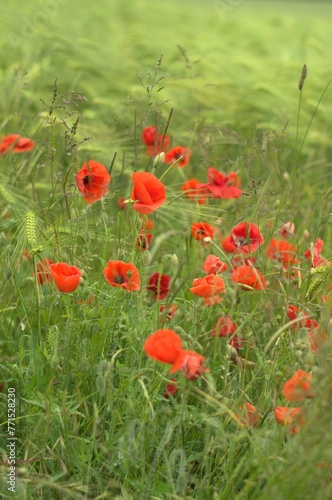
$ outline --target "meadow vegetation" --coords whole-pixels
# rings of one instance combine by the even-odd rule
[[[12,0],[1,17],[0,104],[0,273],[0,381],[1,385],[0,486],[2,498],[41,499],[277,499],[331,499],[332,491],[331,271],[331,144],[332,110],[330,4],[306,2],[194,2],[106,1],[83,4],[77,0],[54,0],[44,3]],[[8,490],[8,395],[15,388],[15,491]]]

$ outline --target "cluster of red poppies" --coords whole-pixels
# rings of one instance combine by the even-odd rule
[[[237,286],[237,291],[265,291],[268,281],[259,269],[262,255],[256,258],[255,254],[264,243],[264,238],[257,225],[247,221],[236,224],[227,236],[222,236],[217,228],[204,221],[192,223],[191,236],[206,248],[213,242],[227,262],[212,254],[208,255],[203,264],[205,275],[194,279],[189,291],[202,299],[205,306],[214,306],[223,301],[227,280]],[[144,349],[147,355],[156,360],[171,365],[170,373],[181,372],[190,380],[195,380],[210,370],[204,366],[205,356],[182,347],[182,340],[176,332],[170,329],[161,329],[151,334],[144,343]],[[166,201],[166,187],[153,173],[143,171],[132,173],[132,190],[128,200],[121,199],[121,209],[131,203],[133,210],[144,216],[136,242],[137,249],[147,251],[152,244],[153,222],[146,217],[161,207]],[[207,203],[209,198],[232,199],[242,196],[241,181],[236,172],[223,173],[210,166],[207,183],[203,183],[193,178],[185,182],[182,187],[183,195],[189,200],[201,204]],[[280,237],[271,239],[266,247],[265,256],[275,263],[278,272],[283,273],[287,279],[295,281],[300,277],[300,263],[297,246],[287,240],[295,233],[294,223],[287,222],[279,230]],[[112,177],[104,165],[94,160],[86,161],[76,175],[76,184],[86,203],[92,204],[107,195]],[[71,293],[79,286],[83,273],[78,267],[62,262],[54,263],[50,258],[37,263],[36,278],[40,286],[53,280],[60,293]],[[156,127],[147,127],[142,134],[142,139],[147,148],[147,154],[156,157],[163,163],[181,167],[186,167],[192,153],[190,149],[177,146],[169,150],[170,136],[160,133]],[[139,292],[141,288],[141,279],[139,271],[133,263],[110,259],[103,271],[104,277],[110,286],[124,289],[128,292]],[[228,314],[218,317],[212,332],[212,337],[223,337],[227,339],[231,359],[240,366],[245,366],[245,357],[241,354],[244,346],[250,347],[246,340],[240,335],[238,326]],[[311,349],[314,353],[328,336],[320,331],[318,322],[294,305],[289,305],[287,311],[291,328],[295,331],[306,329]],[[299,401],[306,397],[314,397],[311,385],[311,374],[299,370],[284,386],[282,392],[287,401]],[[147,292],[152,292],[153,300],[162,301],[167,298],[171,289],[171,276],[157,272],[149,277],[146,286]],[[289,426],[291,432],[295,434],[304,422],[301,408],[291,408],[276,406],[274,412],[277,422]],[[4,138],[0,146],[0,153],[29,151],[35,146],[31,140],[13,134]],[[303,254],[312,268],[329,266],[330,262],[321,256],[323,241],[319,239]],[[241,424],[256,426],[260,419],[255,407],[248,402],[240,408],[236,417]],[[160,312],[164,319],[170,320],[175,317],[178,305],[174,304],[160,305]],[[175,394],[179,388],[173,378],[165,391],[165,398]],[[219,242],[214,241],[219,236]]]

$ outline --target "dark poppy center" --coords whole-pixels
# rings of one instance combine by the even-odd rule
[[[124,277],[125,276],[120,275],[116,275],[114,278],[114,283],[118,284],[122,284],[126,281]]]
[[[87,175],[83,178],[83,182],[84,186],[88,186],[92,181],[92,177],[91,175]]]

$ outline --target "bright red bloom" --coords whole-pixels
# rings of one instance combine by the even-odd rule
[[[193,178],[187,181],[182,185],[181,190],[186,198],[196,202],[199,204],[205,204],[208,198],[209,194],[209,190],[205,187],[200,187],[201,183],[197,179]]]
[[[146,215],[153,212],[166,202],[166,190],[164,184],[152,174],[148,172],[133,172],[132,178],[134,186],[130,197],[135,202],[133,207],[138,213]]]
[[[148,356],[160,362],[171,364],[173,364],[177,358],[182,349],[182,343],[181,339],[173,330],[167,329],[160,329],[155,332],[150,336],[147,339],[144,344],[143,348]]]
[[[231,276],[232,281],[237,284],[241,285],[244,290],[254,289],[259,290],[266,288],[266,284],[265,279],[262,273],[257,269],[250,266],[238,266],[233,272]]]
[[[209,369],[204,367],[205,357],[193,351],[187,350],[181,350],[176,358],[170,371],[171,374],[179,370],[184,374],[187,379],[191,380],[195,380],[201,376],[203,371],[208,373]]]
[[[193,280],[193,285],[190,289],[191,292],[196,295],[204,298],[205,305],[213,305],[218,302],[223,300],[219,295],[226,292],[224,280],[220,277],[214,274],[210,274],[202,278],[198,278]]]
[[[232,253],[236,252],[237,248],[234,243],[231,237],[231,235],[228,236],[224,238],[223,239],[221,243],[223,250],[228,253]]]
[[[64,293],[68,293],[72,292],[79,286],[80,280],[82,273],[76,266],[72,266],[65,263],[59,262],[61,263],[54,263],[49,266],[49,269],[52,276],[55,284],[59,291]]]
[[[303,416],[302,409],[300,408],[289,408],[280,406],[274,407],[274,413],[276,421],[280,424],[285,426],[289,426],[291,434],[296,434],[305,423],[305,420]]]
[[[279,231],[280,236],[284,238],[288,238],[291,235],[293,235],[295,231],[295,227],[294,223],[290,222],[286,222]]]
[[[214,274],[221,273],[227,269],[227,267],[226,263],[222,262],[219,257],[213,255],[209,255],[205,260],[203,264],[203,268],[206,273],[209,274]]]
[[[116,260],[110,260],[107,264],[103,271],[104,276],[109,284],[114,287],[120,287],[124,289],[129,293],[131,291],[140,291],[140,277],[139,272],[133,263],[126,263],[122,261]]]
[[[178,391],[179,387],[177,383],[176,384],[176,380],[173,376],[171,379],[171,382],[167,385],[165,389],[164,396],[165,399],[169,399],[170,396],[174,396]]]
[[[145,128],[142,133],[142,139],[144,144],[148,146],[146,152],[147,156],[154,156],[167,149],[170,143],[170,136],[166,135],[162,135],[156,127],[151,126]]]
[[[194,222],[191,227],[191,236],[196,239],[201,240],[205,243],[207,242],[203,240],[209,239],[212,240],[216,231],[216,229],[206,222]]]
[[[10,134],[3,138],[0,144],[0,154],[5,154],[9,152],[20,153],[32,150],[35,146],[35,142],[27,138],[23,138],[18,134]]]
[[[284,385],[282,389],[282,393],[287,401],[292,401],[299,402],[306,398],[314,398],[314,393],[312,389],[311,384],[312,375],[302,370],[297,370],[294,374]]]
[[[287,241],[278,239],[272,239],[269,244],[266,250],[266,254],[268,258],[280,261],[287,267],[291,264],[297,263],[298,261],[295,257],[297,252],[297,248],[294,245]]]
[[[318,324],[316,320],[309,318],[307,314],[303,311],[301,311],[298,307],[293,305],[289,305],[287,308],[287,315],[290,321],[302,317],[301,321],[298,322],[293,324],[292,327],[293,330],[296,331],[300,328],[304,327],[305,328],[318,328]]]
[[[260,232],[258,228],[255,224],[248,222],[242,222],[232,229],[230,235],[230,244],[233,244],[238,252],[245,254],[251,253],[257,249],[264,241],[263,235]]]
[[[97,201],[101,198],[106,195],[109,189],[111,178],[107,170],[104,165],[90,159],[89,161],[84,163],[82,167],[76,175],[76,183],[79,190],[88,204],[91,204]]]
[[[177,146],[166,152],[164,160],[164,163],[172,165],[175,161],[176,162],[175,166],[182,168],[184,168],[188,163],[191,157],[192,152],[191,149],[185,147]]]
[[[239,408],[239,413],[236,413],[236,416],[238,420],[239,420],[241,424],[247,427],[254,427],[254,428],[258,426],[260,418],[256,408],[248,402],[247,401],[244,405]]]
[[[212,333],[212,337],[217,336],[223,337],[227,337],[232,335],[234,334],[238,327],[231,319],[229,316],[221,316],[217,321],[215,325],[214,329]]]
[[[52,275],[50,270],[50,266],[54,263],[53,260],[47,258],[42,261],[37,262],[37,278],[38,282],[40,285],[47,284],[52,280]]]
[[[155,292],[153,296],[154,300],[162,300],[167,297],[170,290],[170,285],[171,277],[167,275],[159,273],[154,273],[149,279],[147,286],[147,290]]]
[[[324,242],[322,239],[318,238],[315,241],[313,248],[309,248],[304,254],[304,255],[310,262],[312,267],[315,268],[319,266],[329,266],[330,264],[331,263],[324,258],[320,256],[323,248]]]
[[[206,187],[214,198],[228,199],[237,198],[242,195],[242,190],[240,189],[241,181],[235,172],[232,172],[228,174],[224,174],[213,167],[208,168],[208,183],[199,185],[202,187]]]

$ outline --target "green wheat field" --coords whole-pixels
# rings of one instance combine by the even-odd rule
[[[332,496],[332,265],[332,45],[331,2],[223,0],[216,1],[100,0],[92,3],[75,0],[10,0],[0,13],[0,380],[0,497],[5,499],[225,500],[329,500]]]

